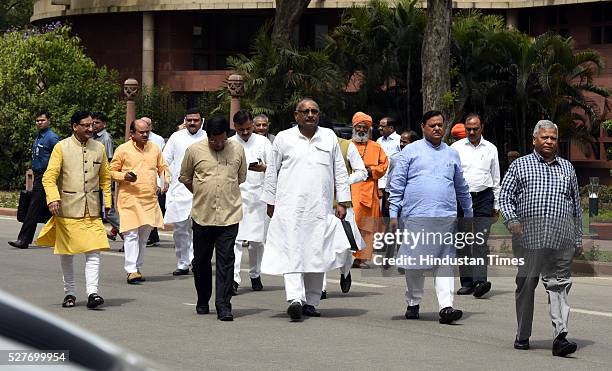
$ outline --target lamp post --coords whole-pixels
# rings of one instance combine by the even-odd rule
[[[598,197],[599,189],[599,177],[590,177],[589,180],[588,190],[589,192],[589,217],[593,217],[598,215],[598,207],[599,201]]]
[[[125,131],[125,141],[127,142],[130,138],[130,124],[134,121],[136,117],[136,113],[135,96],[137,95],[139,88],[139,84],[137,80],[132,78],[128,78],[124,83],[123,87],[123,91],[127,98],[126,103]]]

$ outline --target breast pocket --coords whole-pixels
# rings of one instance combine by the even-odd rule
[[[315,149],[313,155],[313,160],[318,164],[329,166],[331,161],[331,154],[332,148],[326,146],[322,144],[317,144],[316,146],[315,144]]]

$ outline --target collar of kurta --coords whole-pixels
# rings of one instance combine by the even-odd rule
[[[421,139],[430,147],[436,150],[437,150],[441,149],[444,142],[442,142],[437,146],[433,145],[430,141],[425,138]]]
[[[143,149],[139,148],[136,143],[132,138],[131,140],[132,144],[134,148],[141,152],[143,152],[147,150],[147,146],[151,145],[150,144],[150,142],[148,140],[145,144]]]
[[[86,147],[90,139],[85,143],[84,144],[79,141],[74,134],[71,137],[71,141],[72,139],[74,143],[82,147]]]
[[[480,146],[486,146],[486,142],[483,136],[481,136],[479,144],[475,146],[470,142],[468,138],[465,138],[465,141],[467,141],[463,144],[468,145],[469,145],[473,148],[476,148]],[[464,140],[463,138],[462,140]]]
[[[297,124],[295,127],[300,137],[302,137],[307,140],[311,141],[315,139],[316,138],[320,137],[321,128],[318,125],[314,134],[310,139],[304,135],[302,133],[299,129],[299,127]]]

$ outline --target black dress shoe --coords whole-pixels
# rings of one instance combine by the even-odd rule
[[[262,291],[263,289],[263,284],[262,284],[260,276],[259,276],[255,278],[251,278],[251,283],[253,292],[254,291]]]
[[[561,333],[554,341],[552,351],[553,356],[564,357],[575,352],[578,347],[576,343],[568,341],[565,337],[566,337],[567,333]]]
[[[325,290],[321,292],[321,296],[320,299],[322,300],[327,299],[327,293]]]
[[[197,314],[201,315],[208,314],[209,314],[209,306],[207,305],[203,306],[196,306],[196,310]]]
[[[351,273],[349,272],[345,277],[344,274],[341,274],[340,281],[340,287],[342,292],[344,293],[348,293],[350,290],[352,282]]]
[[[315,317],[320,317],[321,315],[321,313],[317,311],[315,307],[307,304],[302,307],[302,314],[306,316]]]
[[[297,302],[292,302],[294,303],[291,303],[287,310],[287,313],[290,317],[291,321],[298,321],[302,319],[302,307],[301,303]]]
[[[8,244],[13,247],[21,249],[26,249],[30,246],[29,245],[24,242],[20,240],[16,240],[14,241],[9,241]]]
[[[104,299],[96,293],[93,293],[88,296],[87,308],[89,309],[93,309],[103,304],[104,304]]]
[[[174,276],[178,276],[187,275],[189,274],[189,269],[176,269],[176,270],[172,272],[173,277]]]
[[[440,310],[439,315],[440,316],[439,323],[444,324],[450,324],[455,321],[459,320],[462,316],[463,312],[461,310],[455,309],[451,307],[447,307]]]
[[[481,297],[490,291],[491,287],[491,282],[486,281],[488,282],[479,282],[474,286],[473,295],[474,297],[479,298]]]
[[[158,246],[160,245],[160,241],[159,239],[155,240],[153,239],[149,239],[148,241],[147,239],[146,246],[149,247]]]
[[[238,295],[238,291],[239,285],[238,283],[234,281],[232,285],[232,295],[234,296]]]
[[[472,286],[468,286],[470,287],[462,287],[457,291],[457,295],[469,295],[474,293],[474,287]]]
[[[405,318],[408,319],[419,319],[419,305],[414,305],[416,306],[407,306],[407,309],[405,313]]]
[[[233,321],[234,318],[232,313],[228,310],[223,310],[218,312],[217,317],[220,321]]]
[[[530,347],[529,343],[529,339],[524,340],[520,340],[517,338],[515,338],[514,345],[514,349],[521,350],[528,350]]]

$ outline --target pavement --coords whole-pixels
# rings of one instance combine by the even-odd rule
[[[339,291],[338,272],[332,272],[328,281],[328,298],[319,305],[322,318],[309,318],[296,324],[288,321],[282,277],[263,275],[264,292],[252,292],[248,283],[246,256],[242,268],[243,286],[232,302],[235,318],[234,322],[219,322],[213,310],[210,315],[196,315],[195,310],[195,291],[191,276],[172,277],[171,273],[176,267],[171,235],[163,233],[160,247],[147,248],[143,273],[148,280],[140,285],[127,285],[123,268],[123,254],[113,251],[103,253],[100,292],[107,302],[100,310],[87,310],[85,306],[83,259],[75,258],[77,278],[77,308],[61,308],[63,293],[59,260],[49,248],[33,247],[26,250],[13,249],[6,242],[15,238],[20,225],[13,217],[1,216],[0,221],[0,276],[1,288],[43,309],[139,354],[165,368],[174,370],[229,369],[274,370],[287,369],[306,370],[333,369],[370,370],[377,367],[386,370],[477,369],[513,370],[522,369],[555,370],[609,370],[612,361],[612,277],[576,277],[570,296],[572,307],[569,338],[579,344],[579,351],[566,359],[551,356],[552,330],[547,309],[547,298],[542,286],[537,290],[531,351],[519,351],[512,348],[516,328],[514,306],[514,281],[512,269],[502,270],[492,277],[493,291],[482,299],[463,296],[455,296],[455,306],[465,312],[463,319],[451,326],[438,324],[437,305],[431,279],[426,279],[424,300],[421,306],[421,320],[414,321],[404,320],[404,278],[392,270],[385,277],[374,270],[353,270],[353,287],[347,295]],[[119,250],[122,242],[112,242],[112,249]]]

